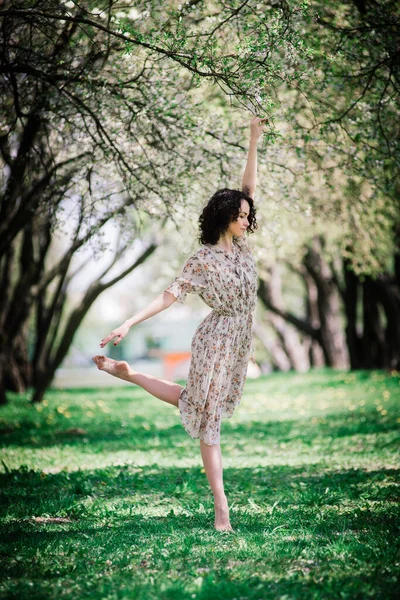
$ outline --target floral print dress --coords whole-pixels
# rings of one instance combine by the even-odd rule
[[[181,392],[179,399],[179,408],[182,424],[189,435],[193,438],[199,438],[209,445],[219,444],[220,438],[221,418],[230,418],[240,402],[247,372],[248,363],[252,349],[252,332],[254,311],[256,304],[258,278],[255,260],[246,238],[233,237],[233,252],[231,253],[216,245],[206,244],[186,261],[182,272],[166,290],[175,296],[179,302],[184,303],[188,292],[198,294],[212,310],[196,329],[191,344],[191,358],[187,383]]]

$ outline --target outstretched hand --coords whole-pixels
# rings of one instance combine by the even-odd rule
[[[106,344],[112,340],[112,339],[117,338],[114,343],[114,346],[118,345],[127,334],[129,331],[129,326],[125,324],[123,324],[123,325],[116,329],[111,332],[111,333],[101,340],[100,347],[103,348]]]
[[[257,140],[258,140],[264,131],[263,127],[268,123],[268,118],[261,118],[254,116],[256,117],[253,117],[250,124],[251,136],[253,138]]]

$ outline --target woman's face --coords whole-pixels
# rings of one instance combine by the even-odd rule
[[[241,205],[239,215],[237,219],[229,224],[228,231],[233,235],[237,237],[241,237],[241,236],[245,235],[246,230],[249,226],[248,217],[249,219],[250,208],[249,203],[244,198],[241,202]]]

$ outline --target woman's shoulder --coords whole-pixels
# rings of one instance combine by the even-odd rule
[[[193,256],[197,259],[201,261],[205,260],[210,256],[211,250],[210,245],[208,244],[203,244],[197,251]]]
[[[215,259],[219,255],[215,251],[215,247],[210,244],[204,244],[191,256],[189,260],[206,264],[211,260]],[[233,236],[233,241],[240,249],[244,253],[251,253],[251,249],[248,243],[247,237],[241,236],[239,237]]]
[[[191,256],[190,261],[195,264],[200,268],[208,272],[212,265],[216,267],[219,262],[218,258],[218,253],[214,252],[210,244],[204,244]]]
[[[207,261],[210,257],[213,258],[216,256],[216,249],[221,252],[221,249],[217,246],[209,244],[205,244],[192,256],[197,260],[203,261],[205,260]],[[239,237],[233,236],[233,243],[237,245],[242,251],[251,251],[250,247],[248,244],[247,238],[243,237]]]
[[[206,246],[202,246],[196,251],[187,258],[186,263],[189,263],[195,265],[200,265],[207,261],[208,254],[209,250]]]

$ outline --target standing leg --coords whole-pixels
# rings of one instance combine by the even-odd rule
[[[98,355],[93,358],[93,360],[99,369],[103,370],[116,377],[140,386],[149,393],[165,402],[178,407],[179,396],[183,387],[176,383],[160,379],[153,376],[133,371],[125,361],[118,361]]]
[[[215,521],[214,525],[217,530],[225,530],[234,531],[231,526],[229,518],[229,511],[227,499],[224,492],[223,477],[222,458],[220,444],[212,445],[207,445],[200,438],[200,446],[203,463],[206,474],[211,487],[214,498],[215,517]]]
[[[133,371],[125,361],[117,361],[98,355],[93,358],[94,362],[100,370],[103,370],[116,377],[140,386],[154,396],[168,403],[177,407],[179,406],[179,396],[184,387],[176,383],[160,379],[150,375],[140,373]],[[202,458],[207,477],[211,487],[214,498],[215,514],[215,521],[214,525],[217,530],[226,530],[233,531],[229,519],[229,510],[226,496],[224,492],[223,479],[222,458],[220,444],[212,445],[207,445],[200,439],[200,445]]]

